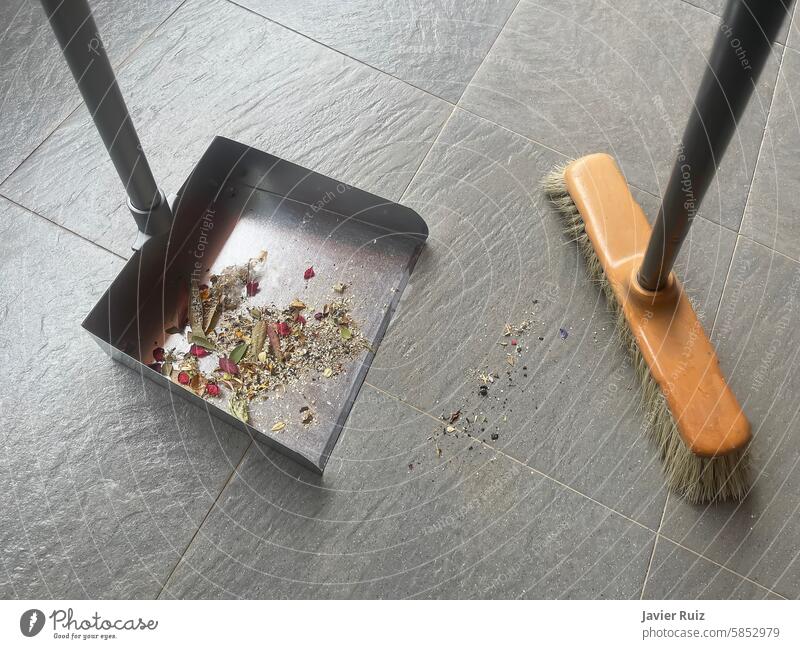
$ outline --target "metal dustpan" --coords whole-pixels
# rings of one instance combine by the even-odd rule
[[[216,136],[177,194],[167,198],[156,185],[101,42],[87,0],[42,0],[47,16],[128,195],[128,205],[139,229],[132,257],[82,324],[108,354],[225,421],[246,429],[254,439],[264,442],[321,474],[429,231],[424,221],[410,209],[230,139]],[[266,268],[255,296],[246,291],[248,309],[286,304],[297,299],[317,308],[335,297],[333,285],[346,284],[352,319],[366,342],[362,353],[347,358],[333,374],[310,372],[301,380],[249,402],[245,422],[223,395],[212,399],[176,382],[154,363],[154,349],[187,346],[185,322],[195,288],[224,268],[244,263],[268,250]],[[199,363],[217,363],[220,352],[212,352]],[[316,275],[307,280],[309,266]],[[303,314],[312,319],[312,308]]]

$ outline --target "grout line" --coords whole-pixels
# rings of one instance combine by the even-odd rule
[[[231,472],[206,513],[203,517],[194,533],[182,552],[180,556],[170,572],[164,581],[155,599],[160,599],[167,585],[183,559],[183,558],[199,533],[202,527],[216,506],[221,496],[234,477],[237,473],[253,443],[252,436],[247,446],[236,465]]]
[[[463,89],[456,104],[459,105],[466,91],[472,83],[480,70],[483,66],[492,51],[496,45],[505,28],[521,3],[522,0],[517,0],[517,1],[513,8],[510,12],[495,36],[495,37],[480,63],[476,68],[469,80]]]
[[[80,234],[70,229],[65,226],[50,219],[29,208],[0,192],[0,198],[4,199],[28,213],[34,216],[42,219],[46,222],[104,251],[126,262],[130,260],[127,258]]]
[[[560,486],[574,493],[583,497],[638,526],[655,534],[657,531],[617,510],[599,501],[550,475],[545,473],[514,457],[462,429],[461,432],[485,447],[522,466],[528,470],[539,475]],[[441,419],[387,391],[367,381],[364,383],[379,392],[405,405],[436,422],[440,425],[443,423]]]
[[[20,169],[26,161],[32,157],[41,146],[51,138],[53,134],[61,128],[81,107],[85,105],[81,97],[76,104],[62,120],[51,130],[45,136],[4,178],[0,179],[0,187]],[[154,33],[160,29],[188,0],[182,0],[178,6],[172,11],[150,31],[145,35],[137,45],[121,59],[118,65],[112,66],[117,77],[120,70],[122,70],[134,54],[141,49]]]
[[[766,135],[770,120],[771,114],[781,77],[783,68],[783,64],[786,51],[786,47],[783,47],[774,85],[768,108],[762,135],[751,178],[741,220],[737,232],[737,238],[729,264],[725,279],[715,313],[711,328],[712,336],[716,326],[717,320],[721,311],[723,298],[731,273],[739,242],[739,237],[743,237],[752,241],[754,240],[741,234],[741,229],[744,222],[752,194],[755,177],[766,139]],[[796,9],[796,4],[793,8],[792,16],[789,19],[791,25]]]
[[[711,563],[717,567],[782,599],[786,599],[786,597],[750,578],[745,576],[718,562],[690,548],[660,532],[661,526],[664,520],[669,494],[665,502],[659,529],[655,530],[648,526],[630,517],[563,482],[541,471],[468,433],[462,429],[462,432],[479,443],[513,462],[518,464],[552,482],[594,503],[641,528],[656,534],[653,552],[659,537],[663,538],[677,546]],[[407,406],[413,410],[433,420],[441,425],[441,419],[389,392],[365,380],[364,384],[389,397]],[[651,564],[654,557],[651,556]],[[644,593],[644,584],[642,590]]]
[[[643,601],[647,582],[651,573],[651,571],[661,530],[662,529],[670,496],[670,492],[668,490],[663,507],[662,513],[657,530],[653,548],[644,579],[639,599]]]
[[[379,68],[374,65],[359,59],[349,54],[330,45],[316,39],[300,31],[241,4],[235,0],[225,0],[230,4],[260,18],[289,31],[324,48],[334,52],[348,59],[365,66],[381,74],[392,78],[438,100],[455,107],[455,103],[397,76]]]
[[[750,180],[742,217],[737,233],[740,233],[753,191],[753,186],[759,162],[763,151],[772,110],[781,78],[786,48],[784,47],[781,52],[779,64],[774,85],[767,110],[767,114],[761,136],[759,147]],[[792,20],[793,16],[789,19]]]
[[[788,598],[756,581],[731,569],[724,565],[676,541],[668,536],[660,533],[659,537],[666,539],[667,541],[692,554],[739,578],[760,588],[781,599],[785,600]]]
[[[419,173],[420,170],[430,155],[448,124],[458,107],[454,105],[451,111],[433,140],[427,151],[420,161],[415,171],[404,189],[397,202],[402,203],[403,199]]]
[[[775,249],[770,246],[747,235],[743,234],[739,234],[738,237],[744,239],[764,248],[767,250],[795,263],[800,264],[800,258],[796,258]]]

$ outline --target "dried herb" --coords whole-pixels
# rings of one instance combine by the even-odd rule
[[[244,342],[238,345],[233,349],[229,355],[230,361],[237,365],[241,361],[246,352],[248,347],[248,343]]]
[[[265,252],[260,258],[252,259],[246,264],[228,267],[209,278],[209,285],[191,282],[188,322],[175,333],[185,333],[189,351],[175,353],[174,349],[163,353],[164,361],[155,363],[154,368],[204,398],[225,396],[231,413],[243,421],[248,422],[250,401],[284,393],[290,386],[322,376],[329,378],[345,371],[344,361],[364,352],[369,346],[351,315],[353,298],[343,296],[312,309],[303,299],[295,298],[284,307],[261,303],[255,307],[246,300],[260,284],[257,273],[264,272]],[[307,405],[300,412],[300,422],[310,426],[316,418]],[[215,363],[209,364],[201,360],[213,354]],[[304,313],[313,312],[316,318],[306,320]],[[283,429],[287,424],[282,421],[275,423]],[[316,276],[311,266],[309,277]]]
[[[192,280],[190,287],[190,297],[189,316],[190,326],[192,330],[193,337],[201,336],[204,332],[203,323],[203,306],[199,286],[197,280]]]
[[[251,336],[251,340],[248,352],[248,358],[251,360],[261,360],[260,355],[267,337],[267,325],[266,321],[258,319],[254,324]]]
[[[279,362],[283,362],[283,356],[276,326],[270,322],[267,326],[267,333],[271,348],[276,358]]]
[[[249,417],[248,403],[246,399],[235,395],[229,399],[229,410],[233,415],[245,423],[248,423]]]
[[[217,351],[217,346],[212,342],[202,335],[191,334],[189,338],[190,342],[200,346],[207,350],[212,351]]]
[[[277,421],[271,428],[272,432],[278,432],[284,429],[286,425],[283,421]]]
[[[219,360],[219,366],[222,371],[229,374],[234,375],[239,375],[239,370],[238,366],[235,362],[228,358],[220,357]]]

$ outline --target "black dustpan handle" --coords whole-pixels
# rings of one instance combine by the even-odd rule
[[[141,234],[137,242],[140,246],[143,238],[169,230],[172,220],[171,210],[163,193],[159,190],[147,161],[106,53],[87,0],[40,0],[89,111],[128,195],[128,205]]]

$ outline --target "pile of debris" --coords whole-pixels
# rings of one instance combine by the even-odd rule
[[[204,398],[227,398],[229,411],[244,422],[249,422],[249,403],[256,398],[266,398],[271,391],[284,391],[292,385],[319,377],[330,378],[342,372],[346,362],[370,347],[350,314],[352,298],[344,296],[347,286],[340,283],[333,286],[334,297],[318,309],[312,309],[297,297],[282,309],[275,306],[252,306],[249,300],[260,292],[258,279],[265,271],[267,254],[264,250],[259,256],[242,265],[226,267],[220,274],[210,276],[208,285],[191,280],[187,323],[182,328],[169,328],[167,334],[181,333],[186,343],[167,350],[160,347],[153,350],[153,369]],[[301,421],[307,425],[314,419],[311,411],[307,409],[302,414]],[[315,276],[313,267],[305,270],[304,279],[309,280]],[[272,429],[276,432],[284,427],[279,421]]]

